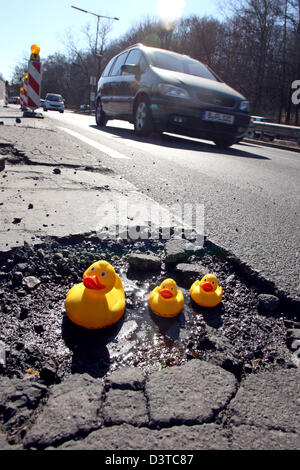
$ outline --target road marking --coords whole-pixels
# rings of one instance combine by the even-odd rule
[[[131,158],[121,153],[117,151],[116,151],[111,148],[100,143],[94,140],[90,139],[75,131],[62,127],[58,128],[68,133],[78,139],[99,150],[109,156],[116,159],[129,159]]]

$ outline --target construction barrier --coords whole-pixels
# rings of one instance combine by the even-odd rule
[[[25,106],[24,99],[24,89],[22,86],[20,89],[20,102],[21,108],[22,110]]]
[[[7,107],[8,105],[8,97],[7,88],[5,84],[4,89],[4,107]]]
[[[33,45],[31,48],[32,55],[31,53],[30,59],[28,63],[28,72],[27,95],[27,106],[32,109],[40,108],[40,96],[41,74],[41,66],[39,54],[40,49],[38,45]]]
[[[28,73],[25,73],[24,77],[23,86],[24,92],[23,90],[24,106],[27,107],[28,105],[28,95],[27,91],[28,83]]]

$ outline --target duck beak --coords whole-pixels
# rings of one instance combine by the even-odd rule
[[[105,288],[106,286],[102,284],[101,284],[96,275],[92,276],[83,275],[83,283],[85,287],[89,289],[100,290]]]
[[[203,284],[202,284],[201,288],[202,287],[204,291],[209,292],[211,292],[213,289],[213,287],[211,283],[207,282]]]
[[[163,295],[161,296],[167,299],[168,298],[174,297],[173,296],[172,292],[168,289],[163,289],[159,291],[160,295]]]

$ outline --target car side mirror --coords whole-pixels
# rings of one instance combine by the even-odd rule
[[[139,65],[125,64],[121,66],[121,71],[129,74],[138,75],[140,73],[140,69]]]

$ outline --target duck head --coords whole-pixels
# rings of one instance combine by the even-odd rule
[[[217,279],[215,275],[211,274],[206,274],[201,280],[199,283],[200,286],[206,293],[213,292],[217,289],[218,285]]]
[[[176,282],[172,279],[169,278],[169,279],[164,280],[161,284],[159,288],[159,293],[162,298],[166,300],[167,299],[171,299],[177,295],[177,287]]]
[[[100,294],[105,294],[109,292],[113,287],[115,283],[116,279],[116,274],[114,269],[108,262],[104,261],[97,261],[90,266],[83,274],[83,282],[85,287],[92,290],[99,291]]]

